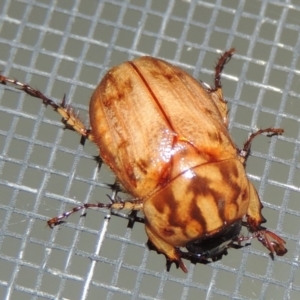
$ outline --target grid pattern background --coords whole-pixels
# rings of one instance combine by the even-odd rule
[[[1,0],[0,5],[0,68],[3,74],[31,84],[58,102],[66,94],[69,102],[81,112],[82,118],[88,120],[88,106],[90,95],[109,67],[130,59],[144,55],[159,57],[179,66],[203,81],[211,84],[215,62],[222,51],[233,46],[238,50],[226,68],[222,79],[224,94],[230,105],[230,131],[237,145],[242,145],[251,131],[271,126],[285,128],[285,135],[270,139],[261,135],[254,141],[246,171],[257,188],[264,205],[263,213],[267,220],[267,227],[279,234],[287,241],[288,254],[272,261],[263,247],[255,239],[251,246],[238,250],[232,249],[221,261],[208,265],[193,265],[186,261],[189,272],[185,274],[173,266],[170,272],[166,272],[164,256],[148,250],[145,245],[147,238],[142,224],[135,224],[132,230],[127,228],[127,220],[113,216],[109,223],[104,219],[107,212],[89,211],[84,219],[77,214],[69,218],[66,223],[52,230],[46,227],[46,220],[83,202],[109,201],[106,194],[111,194],[107,184],[114,182],[114,176],[104,164],[99,171],[93,157],[98,154],[95,146],[88,143],[83,147],[79,144],[79,138],[75,133],[64,130],[58,115],[35,99],[13,89],[0,86],[0,299],[234,299],[300,299],[300,270],[299,266],[300,244],[300,59],[300,6],[298,0],[263,0],[259,1],[233,0],[162,0],[101,0],[97,1]],[[98,237],[105,233],[103,242]]]

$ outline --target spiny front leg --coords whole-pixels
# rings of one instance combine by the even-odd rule
[[[181,254],[179,250],[165,241],[161,238],[154,232],[153,231],[150,225],[147,221],[148,220],[145,221],[146,225],[145,229],[149,239],[147,244],[150,250],[155,250],[159,253],[164,254],[167,260],[167,271],[169,271],[172,264],[174,262],[178,269],[179,266],[186,274],[188,272],[186,267],[181,258]]]
[[[44,105],[50,105],[54,110],[60,114],[62,118],[62,122],[67,128],[75,131],[81,135],[83,139],[81,143],[84,143],[84,140],[87,139],[93,142],[93,136],[91,130],[86,127],[80,118],[77,112],[75,112],[73,108],[69,105],[67,105],[65,99],[64,95],[62,102],[59,104],[45,96],[45,95],[38,90],[31,87],[30,85],[22,83],[17,80],[13,79],[0,75],[0,83],[4,85],[10,84],[18,88],[26,93],[31,96],[36,98],[41,99]]]
[[[249,230],[252,234],[252,238],[257,238],[270,252],[272,259],[274,258],[274,254],[277,254],[279,256],[283,256],[288,251],[285,247],[286,242],[279,236],[263,227],[260,225],[266,221],[264,217],[262,216],[261,211],[263,207],[260,201],[258,194],[253,185],[249,181],[250,200],[248,209],[247,214],[247,222],[244,224]]]

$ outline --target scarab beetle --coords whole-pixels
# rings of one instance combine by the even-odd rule
[[[215,70],[214,88],[198,81],[182,70],[162,60],[147,56],[126,62],[109,70],[92,95],[90,103],[90,121],[91,129],[87,129],[64,99],[61,104],[57,104],[30,86],[0,75],[1,84],[11,83],[18,86],[30,95],[42,99],[44,104],[52,106],[63,118],[63,123],[68,127],[78,132],[82,137],[95,143],[99,148],[100,157],[113,171],[124,188],[132,197],[132,201],[113,200],[108,204],[84,204],[48,221],[49,226],[53,227],[74,212],[86,208],[104,207],[114,210],[126,209],[143,212],[146,231],[149,239],[148,245],[166,256],[168,269],[173,262],[187,273],[182,257],[195,262],[204,263],[220,259],[229,247],[237,247],[244,241],[255,237],[273,254],[283,255],[287,252],[283,239],[260,225],[266,221],[261,213],[262,205],[256,190],[245,174],[245,166],[253,138],[263,132],[271,135],[283,133],[282,129],[271,128],[260,130],[250,135],[242,149],[236,147],[228,131],[227,104],[223,97],[220,76],[224,66],[233,55],[235,49],[230,49],[220,57]],[[245,237],[240,234],[242,226],[246,226],[252,235]]]

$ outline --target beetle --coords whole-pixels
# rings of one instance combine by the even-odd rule
[[[250,153],[251,142],[259,134],[266,133],[270,136],[283,134],[283,129],[279,128],[262,129],[250,135],[241,150],[236,147],[228,131],[227,103],[222,96],[221,74],[225,65],[231,58],[235,50],[232,48],[221,55],[215,68],[214,87],[209,86],[195,79],[184,71],[162,60],[147,56],[126,62],[109,70],[92,95],[89,108],[91,129],[86,127],[72,108],[66,104],[65,96],[61,104],[57,104],[37,90],[16,80],[0,75],[0,82],[14,84],[30,95],[41,99],[45,105],[51,105],[62,117],[62,121],[67,127],[79,133],[82,137],[82,144],[86,138],[98,146],[101,159],[110,167],[128,194],[132,195],[132,200],[127,201],[117,198],[110,203],[84,204],[47,221],[50,227],[58,225],[71,214],[84,208],[107,208],[114,211],[125,209],[132,211],[142,211],[144,218],[135,217],[135,221],[144,222],[150,248],[165,255],[167,259],[167,270],[173,262],[185,272],[188,271],[181,258],[189,259],[193,263],[205,263],[221,259],[230,247],[240,247],[242,242],[256,237],[270,252],[271,257],[284,255],[287,251],[284,239],[260,225],[266,221],[261,212],[263,207],[256,190],[247,177],[245,169],[247,159]],[[247,227],[251,235],[244,237],[241,233],[242,226]]]

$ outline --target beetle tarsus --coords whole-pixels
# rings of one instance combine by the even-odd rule
[[[267,137],[271,137],[275,135],[280,135],[285,131],[281,128],[275,128],[269,127],[271,128],[261,129],[251,134],[245,143],[244,142],[243,148],[238,150],[238,154],[243,158],[244,158],[244,161],[246,161],[250,154],[251,146],[251,144],[254,138],[259,135],[265,133],[267,133]]]
[[[217,91],[217,90],[222,88],[221,81],[221,74],[224,68],[224,67],[230,60],[236,49],[232,48],[231,49],[223,53],[220,57],[217,64],[216,63],[215,72],[214,87],[213,91]]]
[[[91,130],[86,128],[82,121],[80,119],[77,113],[75,113],[73,108],[66,104],[66,96],[63,97],[61,104],[57,104],[57,103],[46,96],[43,93],[27,84],[21,82],[17,80],[13,79],[0,75],[0,83],[4,85],[10,84],[15,86],[29,95],[36,98],[42,100],[43,104],[46,106],[50,105],[54,110],[60,114],[62,118],[62,122],[66,127],[68,129],[74,130],[86,139],[93,141],[93,136]]]
[[[48,221],[47,223],[50,228],[54,228],[56,226],[61,224],[65,222],[64,219],[66,219],[72,214],[84,209],[99,208],[105,208],[109,209],[111,208],[113,204],[109,204],[97,203],[98,204],[90,203],[85,203],[85,204],[75,207],[69,211],[62,214],[49,220]]]
[[[233,245],[235,245],[239,247],[242,247],[247,246],[251,243],[247,243],[243,246],[241,244],[241,242],[253,239],[257,238],[256,239],[265,247],[270,251],[270,256],[274,261],[274,253],[278,256],[282,256],[286,254],[287,250],[284,245],[287,243],[279,236],[263,227],[261,227],[257,230],[253,231],[252,235],[248,236],[244,236],[242,235],[238,237],[230,247],[234,248],[233,247]],[[248,226],[244,224],[244,225],[248,227]]]

